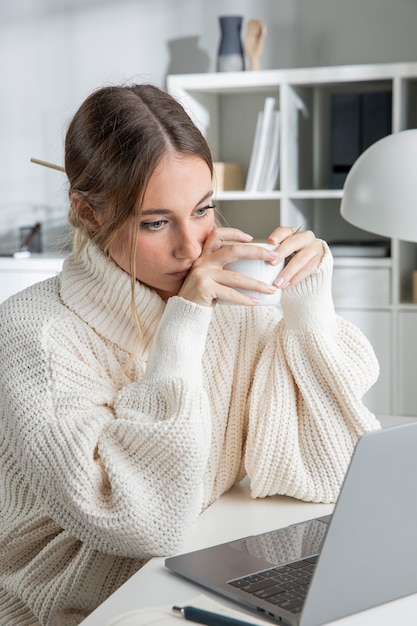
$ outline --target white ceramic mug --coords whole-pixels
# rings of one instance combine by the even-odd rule
[[[259,259],[239,259],[225,265],[224,269],[234,271],[271,285],[280,273],[284,267],[284,260],[275,266],[269,263]],[[253,297],[259,300],[259,305],[277,305],[281,297],[281,289],[277,289],[274,293],[270,294],[261,293],[257,291],[235,288],[235,289],[243,294]],[[244,243],[244,245],[253,246],[257,246],[273,250],[278,246],[271,244],[259,242]],[[225,301],[218,301],[222,304],[233,304],[233,303]]]

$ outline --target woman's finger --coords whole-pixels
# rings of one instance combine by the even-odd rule
[[[315,239],[310,245],[292,254],[284,268],[274,283],[278,288],[285,289],[298,283],[302,280],[316,271],[320,264],[324,254],[324,246],[320,240]]]
[[[202,255],[210,254],[222,247],[225,242],[232,241],[245,243],[250,242],[254,239],[250,234],[245,233],[239,229],[226,227],[217,227],[219,228],[214,228],[206,240],[203,247]]]

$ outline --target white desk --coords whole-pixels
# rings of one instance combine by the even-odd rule
[[[194,526],[188,540],[180,551],[183,552],[249,535],[267,531],[275,528],[311,518],[331,513],[333,506],[327,505],[306,503],[284,497],[277,496],[258,500],[250,499],[248,484],[246,480],[225,495],[202,514]],[[106,601],[82,622],[82,626],[105,626],[113,618],[123,613],[152,606],[186,603],[201,594],[210,595],[217,601],[227,605],[225,600],[177,577],[164,568],[164,558],[155,558],[150,561]],[[408,626],[417,624],[417,594],[332,623],[338,626]],[[182,626],[177,617],[172,615],[172,626]],[[249,612],[245,618],[250,621],[251,616]],[[184,626],[193,622],[183,621]],[[236,608],[236,604],[227,606]],[[272,623],[265,621],[265,626]]]
[[[60,254],[53,254],[43,253],[41,254],[34,254],[27,258],[20,258],[0,257],[0,303],[12,295],[24,289],[37,282],[44,280],[57,274],[61,271],[65,256]]]

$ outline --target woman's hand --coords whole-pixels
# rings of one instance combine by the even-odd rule
[[[322,242],[316,238],[313,232],[309,230],[304,231],[289,227],[279,227],[271,233],[268,239],[269,243],[279,244],[277,250],[279,257],[279,261],[285,259],[285,267],[274,282],[277,287],[285,289],[298,283],[302,280],[316,271],[324,255],[324,248]]]
[[[311,231],[295,232],[296,228],[286,227],[278,227],[269,235],[268,242],[277,244],[277,249],[271,251],[261,247],[244,245],[252,240],[252,237],[237,229],[227,228],[218,228],[213,230],[205,242],[200,257],[194,261],[193,265],[178,294],[180,296],[201,305],[210,306],[220,299],[231,303],[252,306],[258,304],[257,299],[238,292],[236,287],[271,295],[278,288],[284,289],[297,283],[316,270],[322,259],[324,252],[322,243],[316,239]],[[288,263],[271,286],[236,272],[224,269],[224,265],[243,258],[261,259],[274,265],[285,259]],[[234,242],[224,247],[224,242]]]
[[[259,303],[256,299],[238,292],[236,287],[268,294],[274,293],[278,288],[233,271],[223,269],[225,265],[239,259],[248,258],[261,259],[274,265],[278,262],[278,255],[276,251],[254,246],[244,245],[252,241],[252,237],[237,229],[227,228],[215,228],[205,242],[200,257],[194,261],[193,265],[178,294],[180,296],[201,305],[211,306],[219,299],[232,303],[252,306]],[[224,246],[225,241],[229,244]]]

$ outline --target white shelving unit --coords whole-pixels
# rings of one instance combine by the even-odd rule
[[[186,108],[208,139],[215,160],[241,163],[246,174],[251,153],[258,111],[262,110],[266,96],[275,96],[280,112],[280,170],[276,189],[269,193],[246,193],[242,190],[218,192],[215,197],[228,223],[247,231],[257,238],[265,238],[277,224],[304,225],[326,240],[370,240],[378,237],[353,227],[342,219],[339,212],[343,189],[329,189],[330,94],[344,92],[390,91],[392,98],[392,133],[417,126],[417,63],[402,63],[266,71],[172,75],[168,77],[167,88]],[[412,304],[412,271],[417,268],[417,245],[391,239],[389,258],[335,257],[334,298],[339,313],[361,327],[374,346],[381,365],[381,374],[378,382],[367,394],[366,401],[369,407],[378,414],[417,415],[417,386],[415,380],[415,356],[417,352],[417,306]]]

